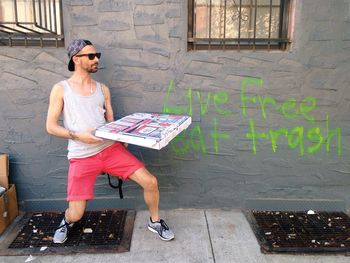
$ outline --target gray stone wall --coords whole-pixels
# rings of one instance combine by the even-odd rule
[[[103,54],[100,64],[101,69],[94,77],[110,87],[114,111],[118,117],[137,111],[176,112],[193,115],[193,125],[169,147],[159,151],[130,146],[131,151],[146,163],[149,169],[158,176],[161,193],[161,208],[194,207],[262,207],[280,209],[286,206],[305,209],[309,207],[350,208],[350,166],[349,161],[350,137],[350,75],[350,0],[296,1],[293,43],[289,51],[194,51],[188,52],[186,44],[187,31],[187,2],[178,0],[66,0],[64,4],[64,29],[67,43],[74,38],[90,39]],[[71,75],[66,69],[67,57],[64,48],[38,48],[0,47],[0,106],[0,151],[10,154],[11,181],[16,183],[21,207],[26,210],[63,209],[65,205],[67,164],[65,140],[49,136],[45,130],[45,125],[49,94],[53,84]],[[97,180],[95,191],[96,200],[90,204],[94,207],[124,207],[145,208],[140,188],[131,182],[126,182],[124,189],[125,199],[120,202],[116,190],[110,189],[104,176]]]

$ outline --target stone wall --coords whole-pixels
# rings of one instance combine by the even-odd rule
[[[350,75],[350,11],[349,0],[296,1],[293,42],[289,51],[187,51],[187,2],[178,0],[67,0],[64,4],[64,29],[67,43],[74,38],[90,39],[103,54],[100,63],[101,70],[94,77],[111,88],[113,107],[118,117],[137,111],[174,112],[193,115],[193,126],[171,146],[159,151],[130,146],[131,151],[146,163],[149,169],[158,176],[161,193],[161,208],[194,207],[236,207],[298,208],[317,207],[331,209],[349,207],[350,169],[349,158],[350,140]],[[63,209],[65,205],[67,164],[65,140],[49,136],[45,130],[45,125],[49,94],[53,84],[68,77],[66,51],[62,48],[38,48],[0,47],[0,74],[1,78],[0,151],[10,154],[11,181],[16,183],[21,207],[26,210]],[[94,207],[126,207],[145,208],[140,188],[131,182],[126,182],[124,189],[125,200],[120,201],[116,191],[109,188],[106,177],[100,177],[95,188],[96,200],[90,204]]]

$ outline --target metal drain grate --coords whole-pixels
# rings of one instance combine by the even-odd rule
[[[307,253],[346,253],[350,252],[350,218],[344,212],[316,212],[318,213],[294,212],[264,211],[253,211],[246,216],[257,238],[263,252],[271,253],[276,252]]]
[[[105,210],[101,211],[86,211],[80,221],[74,224],[69,234],[68,240],[63,244],[56,244],[52,242],[53,235],[63,217],[64,213],[46,212],[41,213],[27,214],[24,225],[15,238],[8,247],[8,254],[17,255],[24,251],[39,252],[43,254],[52,252],[57,253],[61,252],[66,253],[77,253],[82,252],[86,253],[103,252],[120,252],[129,251],[135,215],[135,211],[131,210]]]

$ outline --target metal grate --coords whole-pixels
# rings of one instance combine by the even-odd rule
[[[252,211],[247,217],[256,236],[263,252],[280,252],[303,253],[346,253],[350,252],[350,218],[344,212],[319,212],[315,213],[297,212],[261,211]]]
[[[13,46],[63,46],[63,29],[62,0],[0,0],[0,45]]]
[[[253,49],[251,50],[264,49],[269,50],[276,49],[285,50],[290,42],[290,18],[292,14],[292,0],[188,0],[188,50],[233,49],[237,50],[246,49]]]
[[[123,210],[86,211],[82,219],[73,226],[69,234],[68,239],[64,244],[56,244],[52,242],[53,234],[63,218],[64,213],[46,212],[27,215],[22,221],[25,221],[20,230],[16,232],[16,236],[7,247],[7,251],[0,251],[4,255],[19,255],[27,253],[35,254],[66,253],[77,253],[81,252],[88,253],[94,253],[95,251],[106,252],[122,252],[129,251],[131,242],[131,238],[135,215],[135,211],[131,210]]]

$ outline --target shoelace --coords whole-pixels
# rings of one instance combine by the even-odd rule
[[[56,230],[61,229],[60,232],[66,232],[66,231],[70,226],[71,225],[64,220],[65,224],[63,224],[56,228],[55,231],[58,231]],[[67,228],[64,228],[65,227]]]
[[[163,219],[159,219],[161,220],[159,221],[161,225],[162,230],[169,230],[169,227],[168,226]]]

